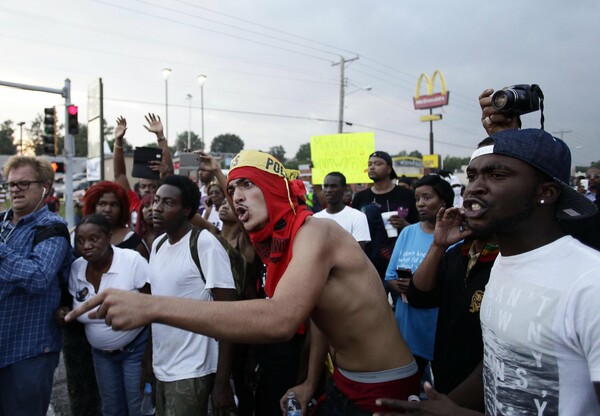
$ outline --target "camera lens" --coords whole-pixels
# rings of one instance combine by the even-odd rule
[[[508,98],[505,92],[499,92],[493,99],[493,106],[497,109],[503,109],[506,105],[508,101]]]

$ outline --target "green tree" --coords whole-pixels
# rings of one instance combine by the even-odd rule
[[[468,157],[462,157],[464,158],[458,157],[446,156],[443,161],[443,166],[444,170],[447,170],[451,172],[455,172],[457,170],[461,168],[461,166],[466,165],[469,163],[470,158]]]
[[[13,122],[10,120],[5,120],[0,126],[0,154],[7,155],[12,155],[16,154],[17,149],[14,143],[14,135]]]
[[[244,143],[242,139],[238,136],[230,133],[226,133],[215,137],[211,143],[210,152],[231,153],[239,153],[244,147]]]
[[[132,145],[127,142],[126,138],[123,138],[123,152],[126,153],[130,153],[134,150]],[[112,139],[108,139],[106,140],[112,152],[113,150],[114,152],[114,140],[115,142],[114,136]],[[151,146],[152,143],[150,144],[144,146],[153,147],[158,147],[156,143],[154,143],[153,142],[154,146]]]
[[[295,156],[295,161],[296,159],[297,164],[305,164],[310,162],[311,158],[310,143],[301,144]]]
[[[44,155],[43,134],[43,120],[44,118],[42,114],[38,114],[32,122],[28,131],[29,138],[30,140],[29,147],[34,151],[35,155]]]
[[[88,131],[87,124],[78,123],[78,133],[74,137],[74,157],[87,157],[88,153]],[[64,133],[64,125],[60,125],[57,134],[57,143],[58,155],[63,154],[64,144],[64,135],[60,133]]]
[[[177,135],[176,140],[175,149],[181,152],[188,149],[188,131],[185,131]],[[191,150],[204,149],[204,143],[202,139],[197,134],[192,131],[191,133],[190,131]]]
[[[406,156],[413,157],[421,159],[423,158],[422,154],[417,150],[414,150]]]
[[[285,165],[286,161],[285,154],[286,153],[284,148],[282,148],[284,147],[280,145],[278,146],[274,146],[270,148],[269,149],[268,153],[275,157],[282,163]]]

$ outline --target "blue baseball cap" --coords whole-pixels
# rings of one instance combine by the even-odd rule
[[[558,203],[557,217],[561,219],[582,219],[594,215],[597,211],[597,206],[586,197],[578,192],[570,186],[571,156],[569,148],[563,141],[540,129],[512,129],[502,131],[491,136],[493,143],[479,148],[473,153],[471,160],[479,156],[487,154],[500,154],[518,159],[528,164],[549,176],[563,188]]]

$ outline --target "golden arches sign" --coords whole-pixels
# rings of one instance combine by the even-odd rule
[[[416,89],[416,93],[413,99],[415,109],[427,109],[439,107],[447,105],[449,101],[449,91],[447,91],[445,81],[443,75],[439,70],[435,70],[431,77],[431,78],[425,73],[421,73],[418,79]],[[433,92],[435,80],[439,77],[441,85],[441,92],[437,93]],[[427,88],[427,95],[421,95],[420,92],[423,79],[425,79]]]

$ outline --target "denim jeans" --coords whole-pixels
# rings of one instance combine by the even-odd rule
[[[43,354],[24,360],[15,363],[0,369],[0,416],[24,415],[33,416],[45,416],[49,406],[53,381],[54,372],[59,363],[59,352],[52,352]]]
[[[148,332],[145,328],[136,339],[123,350],[112,352],[106,352],[93,348],[92,353],[97,382],[100,394],[103,416],[120,416],[124,415],[135,416],[140,415],[142,396],[141,384],[142,366],[142,357],[146,348]]]

